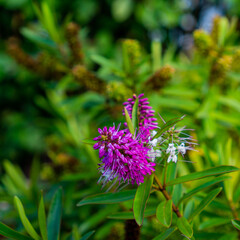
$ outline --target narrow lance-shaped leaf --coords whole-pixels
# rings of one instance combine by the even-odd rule
[[[103,193],[90,196],[87,197],[80,201],[77,205],[77,206],[81,206],[89,204],[112,204],[127,201],[133,199],[135,199],[134,198],[136,191],[137,190],[126,190],[128,191],[119,192],[107,193]]]
[[[79,230],[77,224],[74,224],[72,231],[72,239],[75,240],[79,240],[80,239],[80,235]]]
[[[133,212],[131,211],[132,212],[127,211],[129,212],[118,212],[108,216],[108,218],[113,219],[135,219],[134,216]],[[156,209],[155,207],[153,208],[146,209],[144,213],[144,217],[148,217],[153,216],[156,214]]]
[[[83,236],[80,240],[86,240],[90,238],[95,232],[96,231],[93,231],[89,232]]]
[[[43,196],[41,193],[41,197],[38,210],[38,218],[39,226],[42,238],[42,240],[48,240],[47,233],[47,224],[46,219],[45,208],[44,203]]]
[[[220,167],[216,167],[212,168],[199,172],[192,173],[184,176],[182,176],[168,182],[166,185],[169,186],[186,182],[191,181],[192,181],[204,178],[211,176],[218,175],[235,171],[238,171],[239,169],[239,168],[232,166],[218,166]]]
[[[153,240],[163,240],[168,239],[169,236],[174,233],[177,229],[177,227],[174,227],[170,228],[165,231],[159,235],[154,238]]]
[[[138,187],[134,200],[133,207],[134,216],[137,223],[140,227],[142,225],[144,217],[144,212],[146,207],[147,201],[149,197],[151,188],[153,181],[153,173],[152,175],[148,176],[150,175],[145,176],[144,181],[144,183],[141,183]]]
[[[167,200],[169,201],[164,201],[159,204],[156,211],[156,216],[158,220],[162,225],[166,227],[170,227],[172,219],[172,200]]]
[[[228,179],[232,178],[228,176],[224,176],[220,177],[217,177],[214,179],[199,186],[195,188],[183,195],[183,197],[179,200],[178,205],[183,201],[189,198],[199,192],[213,185],[223,181],[227,179]]]
[[[40,240],[40,237],[35,230],[28,219],[25,213],[24,207],[23,206],[20,200],[16,195],[14,198],[14,202],[17,209],[22,223],[24,227],[28,233],[32,238],[36,240]]]
[[[28,190],[26,186],[25,180],[23,174],[19,171],[17,167],[15,166],[10,162],[6,160],[5,162],[4,160],[4,165],[5,171],[6,171],[8,175],[17,187],[18,188],[27,195],[28,195]]]
[[[230,219],[227,217],[225,216],[221,218],[220,217],[216,218],[212,218],[208,220],[203,221],[203,222],[198,225],[198,229],[200,230],[216,227],[221,225],[226,224],[230,222]]]
[[[138,107],[139,101],[138,97],[137,97],[134,104],[132,111],[132,122],[134,131],[136,131],[136,130],[138,127]]]
[[[80,141],[85,144],[93,145],[97,142],[91,139],[84,139]]]
[[[166,130],[173,126],[178,122],[182,120],[184,117],[185,116],[183,116],[179,118],[175,118],[168,121],[163,125],[159,131],[157,131],[157,133],[154,137],[153,139],[160,137]]]
[[[0,235],[1,235],[8,238],[16,240],[33,240],[33,238],[26,236],[17,232],[6,225],[0,222]]]
[[[235,228],[237,228],[240,232],[240,221],[235,219],[233,221],[232,219],[232,223]]]
[[[202,200],[198,206],[191,215],[189,219],[190,220],[191,220],[196,216],[200,214],[203,210],[205,208],[215,199],[217,195],[221,192],[222,188],[221,187],[216,189],[215,189],[208,194],[207,197],[206,197]]]
[[[47,221],[47,225],[48,239],[51,240],[57,240],[59,239],[60,227],[61,219],[62,201],[62,190],[63,189],[59,188],[54,195],[52,200],[51,203],[50,207]]]
[[[190,238],[192,237],[193,233],[192,227],[191,226],[187,220],[186,218],[182,217],[180,218],[178,218],[177,223],[177,225],[180,231],[186,236]]]
[[[124,106],[125,117],[127,124],[129,130],[132,135],[134,135],[134,128],[132,122],[132,121],[126,108]]]

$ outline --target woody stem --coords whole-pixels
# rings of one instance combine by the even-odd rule
[[[154,177],[157,184],[159,188],[158,189],[164,196],[166,200],[171,200],[171,197],[166,190],[164,186],[162,186],[162,185],[155,173],[154,172]],[[182,216],[180,212],[178,207],[173,203],[172,204],[172,208],[175,213],[177,216],[177,217],[181,218]]]

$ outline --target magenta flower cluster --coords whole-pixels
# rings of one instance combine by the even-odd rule
[[[138,96],[139,102],[138,109],[140,114],[139,125],[140,129],[142,127],[146,127],[146,125],[148,129],[151,130],[155,129],[158,124],[156,121],[158,120],[154,117],[154,115],[155,111],[153,110],[151,106],[149,106],[148,98],[144,98],[143,99],[144,95],[143,93]],[[129,114],[130,118],[132,118],[132,110],[137,97],[135,94],[134,94],[132,98],[130,98],[125,102],[123,104],[127,110]],[[123,115],[125,115],[124,111],[123,110]]]
[[[99,156],[101,160],[100,168],[99,168],[103,175],[103,184],[116,178],[121,184],[121,181],[134,184],[135,183],[139,184],[144,181],[144,175],[149,174],[154,170],[155,163],[151,162],[148,162],[147,155],[149,149],[137,140],[133,138],[131,133],[126,134],[124,130],[119,130],[120,124],[117,129],[113,126],[108,129],[105,126],[102,131],[102,129],[98,129],[100,136],[93,139],[98,142],[94,145],[94,149],[99,149]]]
[[[104,187],[107,182],[115,180],[120,184],[124,182],[131,183],[137,183],[138,185],[144,181],[144,176],[153,172],[154,170],[155,163],[150,161],[147,155],[150,148],[147,143],[149,142],[150,130],[154,129],[157,124],[155,121],[158,119],[153,118],[154,114],[154,110],[148,105],[149,103],[147,98],[143,98],[144,94],[138,95],[139,101],[139,132],[133,136],[127,129],[119,130],[120,124],[116,129],[115,126],[109,128],[105,127],[102,129],[98,129],[100,136],[93,139],[98,142],[94,145],[94,149],[99,149],[99,157],[101,161],[99,169],[102,174],[100,180],[103,184]],[[124,104],[129,113],[130,117],[132,117],[132,108],[137,97],[135,95]]]

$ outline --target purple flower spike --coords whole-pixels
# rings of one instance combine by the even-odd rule
[[[150,148],[143,146],[145,145],[138,140],[141,139],[141,135],[137,136],[136,139],[133,139],[131,134],[123,130],[119,130],[120,125],[116,130],[114,125],[108,129],[104,126],[103,130],[99,129],[100,136],[93,139],[98,142],[94,145],[94,149],[99,149],[99,157],[101,161],[99,169],[101,171],[102,175],[99,180],[103,183],[103,187],[110,181],[114,179],[120,183],[128,181],[127,183],[131,182],[132,184],[137,183],[138,185],[144,181],[144,175],[149,174],[154,170],[155,162],[148,162],[147,154]]]
[[[148,128],[151,130],[155,129],[157,124],[156,121],[157,120],[154,116],[155,111],[153,110],[151,106],[149,106],[148,98],[144,98],[144,94],[142,93],[138,96],[139,102],[139,111],[140,115],[139,117],[140,121],[139,125],[140,127],[144,126]],[[137,98],[135,94],[134,93],[133,97],[128,99],[128,101],[123,103],[124,106],[127,110],[129,114],[130,118],[132,118],[132,109],[136,99]],[[125,115],[124,111],[123,110],[123,115]],[[126,124],[125,125],[126,127]]]

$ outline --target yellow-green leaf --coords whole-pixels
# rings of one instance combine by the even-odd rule
[[[24,207],[23,206],[20,200],[16,195],[14,198],[14,202],[17,209],[22,223],[24,227],[28,233],[32,238],[36,240],[40,240],[40,237],[35,230],[29,221],[25,213]]]

